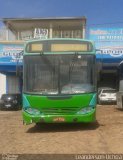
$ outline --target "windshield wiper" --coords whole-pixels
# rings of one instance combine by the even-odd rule
[[[71,75],[73,71],[75,65],[76,59],[78,55],[78,52],[75,52],[75,53],[72,60],[71,65],[69,67],[69,82],[71,78]]]
[[[46,63],[51,71],[54,71],[55,68],[50,61],[44,54],[43,51],[42,52],[40,52],[40,55]],[[41,55],[42,55],[42,56]]]

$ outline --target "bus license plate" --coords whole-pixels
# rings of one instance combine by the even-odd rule
[[[52,120],[55,122],[64,122],[66,120],[62,117],[57,117]]]

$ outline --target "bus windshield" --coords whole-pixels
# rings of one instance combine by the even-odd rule
[[[95,90],[95,75],[94,67],[95,59],[94,55],[86,54],[72,53],[74,54],[48,54],[32,55],[24,56],[24,73],[26,73],[24,76],[24,92],[26,93],[30,92],[29,93],[45,95],[51,95],[70,94],[74,94],[85,93],[94,92]]]

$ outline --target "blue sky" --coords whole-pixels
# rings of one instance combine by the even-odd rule
[[[120,22],[122,23],[117,23],[118,26],[123,25],[123,0],[0,0],[0,18],[21,18],[40,17],[69,17],[74,16],[72,17],[82,16],[86,16],[88,26],[92,25],[93,24],[100,24],[109,23]]]

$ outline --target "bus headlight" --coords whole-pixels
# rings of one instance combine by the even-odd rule
[[[30,108],[30,104],[29,101],[28,101],[26,96],[24,94],[23,96],[23,109],[26,110],[28,108]]]
[[[24,110],[30,114],[35,115],[40,115],[40,111],[38,109],[32,108],[26,108],[28,109]]]
[[[91,112],[91,110],[92,112],[94,108],[91,106],[87,107],[85,107],[81,109],[81,110],[76,113],[78,114],[86,114]]]

